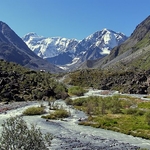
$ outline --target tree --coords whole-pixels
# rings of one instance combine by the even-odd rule
[[[11,117],[7,119],[3,122],[2,126],[3,128],[0,139],[0,150],[48,150],[48,146],[52,145],[51,144],[52,136],[50,133],[44,134],[42,134],[41,130],[38,128],[37,130],[35,125],[31,125],[31,126],[32,127],[28,128],[27,124],[23,119],[22,117],[18,116],[16,117]]]

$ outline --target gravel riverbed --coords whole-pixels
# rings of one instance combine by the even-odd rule
[[[147,140],[116,132],[108,130],[93,128],[88,126],[84,126],[78,125],[78,119],[80,118],[84,118],[88,117],[81,111],[74,109],[71,107],[66,105],[63,100],[60,100],[56,101],[57,105],[62,106],[66,109],[70,111],[71,115],[72,116],[68,118],[63,120],[53,120],[45,121],[47,120],[41,118],[41,116],[24,116],[25,121],[29,124],[33,123],[37,125],[37,127],[40,127],[43,133],[48,132],[52,133],[54,136],[51,147],[48,149],[53,150],[66,150],[64,149],[71,150],[137,150],[140,148],[145,148],[149,150],[150,150],[150,140]],[[23,111],[27,108],[31,106],[40,106],[40,102],[16,102],[18,103],[13,103],[0,105],[0,110],[2,110],[0,116],[0,131],[1,133],[2,129],[1,125],[3,121],[11,116],[21,115]],[[100,91],[96,91],[95,89],[92,93],[92,89],[90,92],[85,94],[85,96],[94,95],[94,93],[98,95]],[[48,106],[47,102],[42,103],[46,106]],[[5,109],[3,108],[7,108],[7,110]]]

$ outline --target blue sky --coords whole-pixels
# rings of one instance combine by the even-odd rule
[[[0,0],[0,20],[6,23],[21,37],[30,32],[35,32],[40,35],[47,37],[55,37],[57,36],[69,38],[75,38],[80,40],[95,32],[104,28],[108,28],[117,32],[122,32],[128,36],[131,34],[137,25],[150,15],[150,0]]]

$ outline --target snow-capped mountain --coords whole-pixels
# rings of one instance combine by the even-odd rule
[[[102,50],[101,51],[100,53],[103,54],[109,54],[111,49],[120,44],[128,38],[123,34],[121,33],[117,33],[111,30],[109,30],[105,28],[106,29],[101,30],[103,31],[98,31],[93,34],[92,34],[83,40],[81,41],[81,45],[85,47],[97,47]]]
[[[75,63],[80,62],[80,63],[86,60],[93,60],[104,56],[110,53],[111,49],[125,41],[128,38],[124,34],[115,32],[111,30],[105,29],[101,30],[103,31],[98,31],[94,33],[80,41],[79,41],[75,39],[70,39],[58,37],[48,37],[48,38],[40,36],[35,33],[30,33],[26,35],[23,37],[23,41],[27,44],[29,48],[33,51],[39,56],[43,58],[48,60],[50,62],[57,65],[65,65],[70,66]]]
[[[51,58],[59,55],[60,54],[68,52],[73,53],[72,48],[70,49],[67,48],[69,47],[73,47],[74,44],[75,46],[78,42],[77,40],[69,39],[58,37],[54,37],[48,38],[41,36],[40,36],[35,33],[30,33],[26,35],[24,36],[26,37],[23,37],[24,42],[28,45],[29,48],[33,51],[39,56],[43,58]]]
[[[24,42],[15,32],[10,26],[5,23],[1,21],[0,22],[0,59],[2,59],[8,62],[13,62],[21,65],[25,67],[29,68],[33,70],[42,70],[49,71],[54,73],[58,72],[62,72],[63,70],[56,66],[47,62],[47,61],[39,57],[32,51],[29,48]]]

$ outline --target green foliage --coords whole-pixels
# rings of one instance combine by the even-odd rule
[[[149,126],[150,124],[150,111],[149,111],[145,114],[146,118],[146,121]]]
[[[43,134],[39,128],[37,129],[35,125],[31,125],[30,129],[27,125],[27,124],[22,118],[17,116],[18,117],[12,117],[6,120],[2,125],[2,131],[0,139],[0,149],[3,150],[40,150],[48,150],[48,148],[47,147],[51,145],[52,136],[50,133],[44,134]]]
[[[129,108],[125,110],[124,109],[124,113],[130,115],[134,115],[141,116],[145,114],[146,112],[146,111],[138,109],[139,108]]]
[[[150,102],[149,101],[146,101],[142,102],[138,104],[138,108],[149,109],[150,109]]]
[[[150,66],[150,49],[146,50],[143,48],[142,53],[138,59],[134,60],[130,63],[130,65],[140,69],[143,70],[149,70]]]
[[[135,45],[134,48],[135,50],[146,47],[146,46],[150,45],[150,41],[149,34],[148,34],[144,37],[146,38],[144,38]]]
[[[126,73],[127,72],[120,71],[120,70],[116,72],[111,70],[107,70],[91,69],[87,70],[89,69],[86,70],[82,70],[76,71],[71,73],[68,78],[70,78],[70,80],[69,84],[76,86],[87,87],[92,87],[98,89],[102,89],[106,90],[110,88],[117,88],[119,85],[119,89],[121,87],[118,83],[116,84],[111,85],[111,87],[107,87],[106,84],[108,83],[109,79],[112,84],[113,80],[118,80],[118,78],[121,78],[121,80],[125,80],[123,79]],[[105,87],[103,85],[104,83]]]
[[[113,96],[111,102],[112,100],[111,108],[112,109],[110,109],[113,114],[121,113],[122,105],[121,106],[121,101],[118,96]]]
[[[79,86],[73,86],[69,88],[68,91],[69,95],[72,95],[81,96],[87,91],[85,89]]]
[[[116,90],[121,92],[122,93],[147,94],[148,92],[148,86],[145,84],[149,75],[148,71],[146,72],[142,71],[139,69],[136,68],[138,67],[131,66],[131,68],[115,70],[111,69],[106,70],[98,69],[92,69],[80,70],[70,73],[68,78],[70,79],[68,84],[75,86],[84,87],[88,88],[91,87],[96,89],[107,90]],[[148,63],[147,61],[148,67],[147,65],[147,70],[149,70],[150,66],[150,59],[149,55],[146,55],[147,58],[146,61],[149,59]],[[141,76],[145,76],[145,78],[141,78]]]
[[[45,116],[42,116],[42,118],[49,119],[57,119],[66,118],[70,116],[70,114],[67,110],[63,109],[59,109],[57,110],[56,110],[53,112]]]
[[[0,60],[0,88],[1,86],[0,95],[0,101],[20,101],[37,100],[41,100],[45,97],[47,97],[47,99],[51,97],[58,99],[63,98],[61,99],[66,99],[64,98],[68,97],[68,93],[67,89],[65,85],[55,80],[55,76],[53,74],[46,72],[36,71],[30,70],[14,63],[10,63],[3,60]]]
[[[102,128],[112,130],[123,133],[148,139],[150,139],[150,114],[149,110],[150,110],[149,106],[149,102],[146,101],[144,102],[137,98],[132,97],[123,95],[113,95],[115,96],[101,97],[95,97],[80,98],[73,100],[72,106],[73,104],[75,108],[76,108],[83,111],[89,115],[89,117],[87,121],[83,121],[78,124],[83,125],[89,125],[93,127],[100,128]]]
[[[30,107],[26,109],[23,113],[25,115],[40,115],[45,113],[44,107]]]
[[[131,107],[129,106],[133,105],[134,101],[133,99],[132,103],[130,97],[117,95],[113,95],[115,96],[110,97],[112,96],[105,97],[93,96],[92,96],[85,98],[80,98],[73,100],[73,101],[72,105],[77,106],[81,106],[84,110],[88,110],[89,112],[88,108],[89,109],[92,111],[92,107],[94,108],[92,114],[104,114],[110,112],[115,114],[122,113],[122,109],[127,107]]]
[[[78,106],[84,106],[84,104],[87,104],[88,99],[91,99],[89,98],[78,98],[74,100],[73,101],[73,105]]]
[[[100,70],[92,69],[90,70],[81,70],[70,73],[69,78],[68,76],[69,80],[69,84],[76,86],[85,87],[91,87],[98,88],[99,81],[103,78],[103,72]]]
[[[65,101],[66,104],[68,105],[72,105],[73,101],[71,98],[67,98]]]

